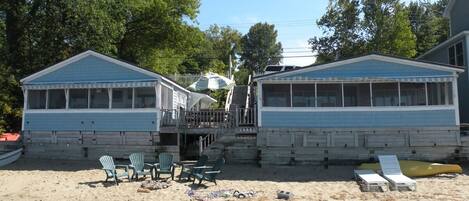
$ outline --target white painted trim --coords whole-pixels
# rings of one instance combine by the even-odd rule
[[[431,53],[435,51],[436,50],[440,49],[445,46],[449,45],[451,43],[456,40],[459,40],[459,38],[465,35],[467,38],[469,34],[469,31],[462,31],[456,35],[451,37],[445,41],[434,47],[418,57],[416,58],[419,59],[419,60]]]
[[[113,99],[112,94],[112,90],[113,92],[112,88],[107,88],[108,92],[108,107],[109,105],[108,109],[112,109],[112,99],[113,101],[112,97]]]
[[[389,106],[371,107],[367,106],[363,107],[296,107],[292,108],[288,107],[263,107],[262,111],[281,112],[352,112],[363,111],[367,112],[382,111],[419,111],[442,110],[454,110],[456,109],[455,105],[443,105],[441,106],[400,106],[402,107],[394,106]]]
[[[48,110],[40,109],[35,109],[25,110],[25,113],[75,113],[139,113],[158,112],[160,108],[149,108],[129,109],[131,108],[125,109],[109,109],[104,109],[55,109],[46,109]]]
[[[67,89],[69,88],[65,89],[65,93],[66,105],[65,109],[69,109],[69,99],[70,101],[69,94],[69,89]]]
[[[46,98],[45,105],[45,109],[49,109],[49,90],[48,89],[44,91],[46,91]]]
[[[341,86],[341,97],[342,107],[345,107],[345,101],[344,98],[345,100],[344,93],[344,84],[342,81]],[[315,98],[317,98],[316,96]]]
[[[261,113],[263,109],[263,103],[262,101],[263,97],[262,90],[263,82],[258,82],[257,87],[257,113],[258,127],[262,127],[262,117]]]
[[[158,79],[160,80],[164,80],[169,83],[179,88],[187,93],[191,93],[188,90],[161,75],[152,72],[133,65],[127,63],[105,55],[101,54],[91,50],[89,50],[74,56],[50,67],[29,76],[20,80],[21,83],[27,82],[33,80],[42,76],[46,74],[50,73],[70,64],[80,60],[88,56],[94,56],[104,60],[115,64],[129,69]]]
[[[312,67],[307,67],[302,69],[291,71],[287,71],[280,73],[276,73],[262,77],[256,78],[254,79],[255,81],[273,77],[284,76],[292,75],[321,70],[354,63],[370,60],[377,60],[387,62],[395,63],[404,65],[408,65],[425,68],[429,69],[445,71],[452,72],[463,72],[465,69],[460,69],[448,67],[442,65],[426,63],[418,61],[414,61],[403,59],[390,57],[386,56],[372,54],[370,55],[364,56],[346,60],[340,61],[319,65]]]
[[[27,110],[28,106],[28,91],[27,89],[23,89],[24,102],[23,106],[22,117],[22,123],[21,130],[24,131],[25,127],[25,111]]]
[[[372,84],[373,86],[373,82],[370,81],[369,83],[370,91],[370,107],[373,107],[374,103],[373,105],[373,91],[372,86],[373,88]]]
[[[315,89],[315,107],[319,106],[318,105],[317,96],[317,84],[315,81],[314,85]]]
[[[425,86],[425,91],[426,105],[427,107],[429,105],[428,94],[428,84],[426,81]],[[447,96],[447,94],[444,95]]]
[[[459,126],[460,124],[459,106],[459,102],[458,89],[457,79],[456,79],[452,81],[453,98],[453,105],[455,108],[455,115],[456,125]],[[447,96],[447,95],[448,94],[444,95]]]

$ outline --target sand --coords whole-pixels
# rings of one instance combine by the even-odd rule
[[[353,166],[331,166],[327,169],[321,166],[271,167],[262,169],[252,165],[226,165],[216,186],[212,183],[207,183],[199,187],[190,183],[172,181],[170,188],[144,193],[137,192],[141,182],[137,181],[130,182],[125,179],[118,187],[111,182],[104,183],[104,173],[97,162],[40,160],[34,159],[20,159],[16,163],[0,168],[0,200],[40,200],[44,201],[75,200],[161,200],[165,201],[180,200],[192,200],[186,193],[190,188],[203,195],[216,190],[233,189],[241,191],[257,191],[256,197],[247,200],[275,200],[277,190],[291,191],[295,196],[293,200],[384,200],[388,201],[399,200],[469,200],[469,176],[465,174],[457,175],[447,175],[425,178],[417,178],[417,192],[394,191],[382,192],[362,192],[356,182],[352,180],[352,174]],[[236,198],[219,198],[213,200],[239,200]],[[468,169],[469,165],[464,165],[465,173]]]

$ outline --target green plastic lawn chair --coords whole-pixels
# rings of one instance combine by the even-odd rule
[[[118,178],[125,177],[127,177],[128,180],[130,180],[129,174],[128,167],[127,165],[115,165],[112,157],[107,155],[103,156],[101,156],[99,160],[103,167],[102,169],[104,170],[106,174],[106,178],[105,182],[107,182],[110,178],[114,180],[117,186],[118,184]],[[119,167],[124,168],[125,172],[121,173],[117,173],[116,167]]]
[[[131,153],[129,157],[131,163],[132,164],[128,166],[133,170],[133,175],[132,173],[131,179],[135,179],[134,178],[138,180],[138,176],[143,176],[144,178],[148,175],[152,176],[151,177],[152,180],[153,178],[153,165],[145,163],[144,162],[144,153]],[[149,166],[151,168],[147,170],[145,170],[145,166]]]
[[[174,179],[175,164],[173,162],[173,157],[171,154],[167,153],[162,153],[160,154],[159,155],[159,159],[158,163],[154,164],[153,167],[155,171],[155,178],[159,179],[161,174],[170,174],[173,181]]]
[[[195,179],[194,178],[193,184],[198,178],[199,182],[199,186],[205,179],[205,181],[214,182],[216,186],[217,185],[216,181],[216,177],[221,173],[221,169],[225,162],[225,160],[224,158],[221,158],[217,159],[215,164],[213,167],[209,168],[204,168],[204,169],[201,173],[197,173],[193,175]]]
[[[208,160],[208,156],[206,155],[201,155],[198,160],[194,165],[182,164],[182,167],[181,172],[179,176],[179,180],[181,180],[184,178],[185,178],[189,181],[191,181],[191,176],[192,178],[194,174],[200,173],[204,170],[200,167],[203,167],[206,163]]]

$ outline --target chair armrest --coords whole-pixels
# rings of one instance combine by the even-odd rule
[[[196,166],[191,168],[198,169],[210,169],[214,167],[211,166]]]
[[[154,167],[154,164],[146,163],[144,163],[144,166]]]
[[[207,171],[203,173],[207,174],[218,174],[222,172],[220,171]]]

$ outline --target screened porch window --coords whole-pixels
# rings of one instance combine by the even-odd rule
[[[290,84],[264,84],[263,86],[262,84],[263,96],[263,106],[272,107],[291,107],[291,99],[290,88]]]
[[[132,108],[132,99],[133,95],[132,88],[115,88],[113,89],[112,90],[112,108]]]
[[[373,106],[397,106],[399,105],[398,101],[399,97],[398,87],[398,83],[374,83],[372,84],[373,102]]]
[[[135,108],[155,108],[156,106],[156,95],[155,88],[153,87],[144,87],[140,88],[135,88]]]
[[[452,105],[453,103],[453,92],[452,83],[447,82],[445,83],[429,83],[427,84],[428,96],[428,105]]]
[[[449,62],[451,65],[464,66],[464,49],[463,44],[464,43],[460,42],[448,48],[448,54]]]
[[[98,88],[96,89],[90,89],[90,108],[109,108],[109,100],[108,89],[106,88]]]
[[[293,84],[292,87],[292,103],[293,107],[315,107],[315,85],[313,84]]]
[[[63,89],[54,89],[48,91],[48,109],[63,109],[66,107],[66,103],[65,90]]]
[[[345,84],[343,85],[344,89],[344,106],[346,107],[361,106],[371,106],[370,93],[370,84],[368,83],[360,83],[358,84]]]
[[[411,106],[426,105],[426,100],[425,83],[400,83],[401,97],[401,106]]]
[[[88,108],[88,89],[70,89],[69,92],[69,108],[78,109]]]
[[[46,109],[46,90],[28,90],[28,109]]]
[[[169,87],[162,86],[161,89],[161,98],[162,104],[161,102],[162,109],[172,109],[173,99],[172,89],[168,88]]]
[[[317,106],[320,107],[342,107],[342,88],[341,84],[317,84]]]

